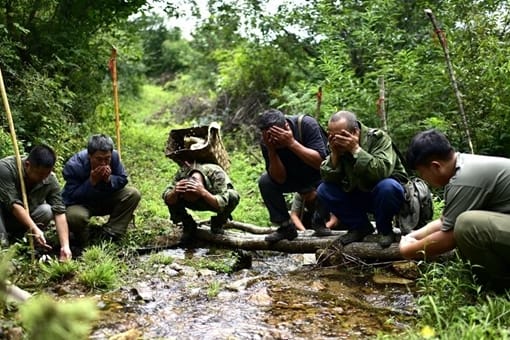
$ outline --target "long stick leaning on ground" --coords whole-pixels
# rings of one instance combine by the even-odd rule
[[[20,178],[20,185],[22,194],[22,198],[25,210],[29,215],[29,208],[22,168],[21,158],[17,142],[17,139],[13,121],[11,112],[7,97],[6,91],[1,70],[0,71],[0,89],[4,106],[6,113],[11,137],[15,154],[19,178]],[[28,237],[30,246],[32,262],[35,262],[35,251],[33,238],[30,234]]]
[[[120,118],[119,107],[118,88],[117,75],[116,60],[117,52],[116,48],[112,46],[111,59],[110,57],[109,66],[112,77],[114,102],[115,119],[116,137],[116,141],[117,151],[119,155],[119,159],[121,159],[121,148],[120,125]]]
[[[460,92],[458,88],[456,79],[453,70],[452,64],[449,56],[449,52],[444,34],[444,33],[439,27],[437,23],[436,19],[434,15],[430,9],[425,9],[425,12],[429,17],[431,21],[443,49],[448,70],[450,78],[456,97],[463,122],[470,150],[473,155],[474,150],[471,138],[468,124],[466,115],[464,109]]]

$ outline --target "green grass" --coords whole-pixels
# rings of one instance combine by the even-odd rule
[[[82,264],[80,273],[78,275],[78,281],[86,287],[90,289],[101,289],[108,290],[119,286],[121,281],[121,275],[123,272],[124,266],[117,258],[114,246],[106,243],[102,243],[104,244],[92,246],[86,249],[82,256],[81,260]]]
[[[155,254],[151,254],[148,261],[150,265],[168,265],[173,263],[174,262],[174,258],[171,256],[167,255],[163,253],[157,253]]]
[[[390,338],[421,339],[427,338],[442,339],[510,339],[510,291],[501,296],[489,291],[484,291],[474,281],[470,265],[458,259],[442,263],[435,262],[423,264],[423,271],[422,276],[418,281],[417,305],[419,313],[415,326],[398,336],[379,336],[386,339]]]
[[[210,299],[217,297],[221,290],[222,286],[221,282],[217,281],[213,281],[209,284],[207,292],[207,297]]]
[[[177,124],[172,122],[172,113],[168,110],[176,95],[151,85],[145,85],[142,90],[142,100],[130,100],[126,102],[125,107],[129,108],[128,115],[134,119],[123,124],[122,129],[123,142],[122,151],[122,158],[128,172],[131,185],[137,187],[142,194],[142,199],[136,211],[136,229],[131,230],[126,244],[133,247],[149,243],[154,237],[168,232],[172,227],[169,217],[168,210],[161,197],[162,192],[173,179],[174,175],[178,168],[176,163],[165,156],[165,150],[170,130],[175,129],[194,126],[192,122]],[[257,148],[256,155],[247,154],[241,150],[228,150],[231,161],[231,167],[229,174],[241,197],[240,204],[233,213],[233,219],[243,222],[269,226],[269,217],[259,193],[257,181],[264,168],[260,162],[261,158],[260,152]],[[207,219],[214,213],[208,212],[190,212],[198,220]],[[223,133],[223,137],[225,145],[233,146],[238,144],[227,134]]]
[[[61,262],[57,260],[53,260],[48,263],[40,263],[41,270],[45,273],[46,277],[49,281],[56,282],[62,281],[70,278],[75,275],[79,268],[79,264],[75,261]]]

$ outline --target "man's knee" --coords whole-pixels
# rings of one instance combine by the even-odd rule
[[[40,224],[45,227],[46,226],[53,220],[54,216],[54,214],[50,205],[45,203],[40,205],[31,213],[31,217],[36,224]]]
[[[461,246],[467,243],[478,242],[477,235],[477,227],[481,221],[480,220],[481,217],[479,212],[475,211],[466,211],[458,215],[453,232],[454,232],[454,237],[457,245]]]
[[[267,173],[265,173],[261,175],[258,180],[258,185],[261,192],[263,192],[265,188],[271,187],[273,184],[273,183],[270,177]]]
[[[240,196],[237,191],[233,190],[229,190],[228,192],[229,198],[229,207],[231,207],[231,211],[235,209],[239,203],[240,199]]]
[[[135,204],[139,204],[138,203],[141,199],[141,194],[139,190],[135,188],[131,187],[127,188],[126,187],[127,195],[127,200]]]
[[[78,227],[78,228],[83,227],[87,225],[89,220],[89,210],[84,207],[80,205],[73,205],[66,208],[66,217],[68,224],[71,229]]]

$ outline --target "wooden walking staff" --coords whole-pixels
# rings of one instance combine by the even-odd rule
[[[20,184],[22,196],[22,200],[27,214],[29,214],[29,207],[23,173],[22,166],[21,156],[19,151],[15,129],[10,108],[8,101],[5,87],[1,70],[0,71],[0,89],[4,106],[6,112],[9,128],[14,150],[17,166],[18,171],[18,175],[20,179]],[[31,251],[32,262],[35,262],[35,251],[33,238],[29,233],[28,237]]]
[[[430,9],[425,9],[425,13],[427,14],[431,21],[443,49],[448,70],[450,78],[456,97],[461,115],[465,129],[471,153],[474,153],[474,150],[471,138],[468,124],[464,109],[460,92],[458,88],[456,79],[453,70],[452,64],[449,56],[449,52],[444,33],[439,27],[434,15]]]
[[[109,62],[109,68],[111,73],[113,85],[114,106],[115,116],[116,142],[117,146],[117,150],[119,155],[119,159],[121,159],[121,148],[120,125],[119,103],[118,94],[117,72],[116,63],[117,52],[116,48],[112,46],[112,50],[111,55]]]

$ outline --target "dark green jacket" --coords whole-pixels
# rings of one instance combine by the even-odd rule
[[[358,154],[354,156],[349,153],[342,155],[335,169],[331,163],[331,156],[328,156],[321,166],[321,176],[323,181],[335,183],[342,187],[345,192],[349,192],[357,189],[365,192],[371,191],[378,182],[385,178],[392,177],[404,184],[407,179],[407,175],[403,165],[393,147],[391,138],[387,133],[382,130],[376,129],[371,129],[360,123],[360,140],[359,144],[362,149]]]
[[[24,207],[21,191],[21,187],[15,157],[11,156],[0,159],[0,203],[3,210],[11,214],[13,204],[18,204]],[[48,177],[38,184],[27,193],[27,197],[30,211],[34,211],[39,206],[44,203],[49,204],[55,214],[60,214],[65,213],[65,207],[62,201],[61,194],[61,188],[53,172]]]

